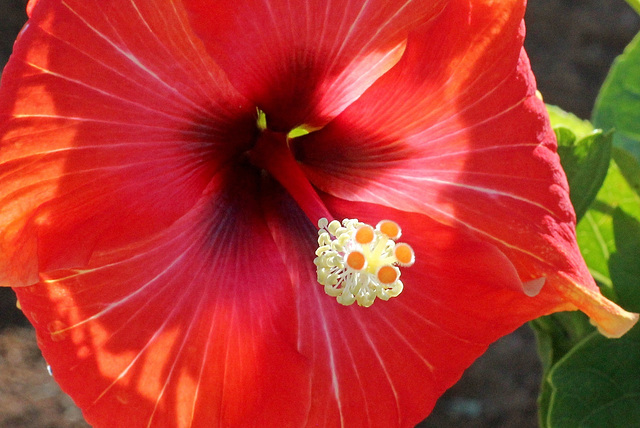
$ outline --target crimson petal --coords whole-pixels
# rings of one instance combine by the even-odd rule
[[[322,126],[352,102],[381,75],[396,63],[402,54],[408,32],[433,18],[442,8],[443,0],[408,0],[391,2],[386,0],[342,1],[311,0],[303,1],[273,0],[252,0],[231,2],[226,0],[188,0],[184,2],[190,11],[191,24],[203,40],[210,54],[226,71],[234,86],[266,112],[270,129],[287,131],[296,126],[304,125],[310,128]]]
[[[31,18],[18,40],[12,58],[3,73],[0,107],[1,128],[0,177],[3,193],[0,198],[2,230],[0,234],[0,283],[13,285],[30,284],[37,280],[37,272],[84,264],[94,250],[123,244],[146,236],[169,225],[187,211],[200,196],[210,177],[228,158],[241,151],[255,135],[255,108],[233,89],[220,70],[211,60],[189,28],[184,11],[177,4],[162,1],[120,2],[40,0],[33,8]]]
[[[280,426],[282,420],[301,426],[308,411],[309,383],[309,363],[296,350],[296,329],[294,301],[287,273],[262,216],[258,200],[257,173],[235,168],[224,170],[215,176],[205,194],[190,211],[164,231],[136,244],[94,254],[88,266],[81,269],[55,271],[44,275],[42,284],[15,289],[23,310],[36,328],[39,344],[56,380],[77,401],[89,423],[106,427],[208,427],[215,421],[224,426]],[[232,197],[239,192],[248,197],[245,201]]]

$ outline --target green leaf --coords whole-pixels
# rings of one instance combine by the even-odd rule
[[[609,258],[616,250],[613,223],[613,216],[615,209],[619,207],[632,216],[640,219],[640,196],[635,192],[628,182],[615,161],[611,165],[604,183],[591,207],[577,226],[577,237],[581,252],[592,274],[601,287],[602,292],[609,298],[613,300],[617,298],[610,278],[609,265]]]
[[[538,415],[541,428],[546,428],[549,408],[553,390],[548,374],[552,367],[578,343],[595,329],[590,323],[588,317],[581,312],[564,312],[538,318],[530,323],[536,336],[537,346],[543,367],[544,375],[538,399],[538,405],[539,411]]]
[[[612,149],[612,156],[616,163],[619,167],[622,174],[632,189],[638,194],[640,194],[640,164],[635,157],[625,150],[615,147]]]
[[[550,120],[558,141],[558,153],[569,183],[571,201],[574,207],[578,220],[583,216],[594,199],[606,176],[610,161],[612,136],[604,133],[600,130],[595,130],[590,122],[580,119],[574,115],[564,111],[557,106],[547,105]]]
[[[552,391],[546,424],[547,428],[601,428],[638,427],[640,419],[640,330],[637,326],[621,338],[613,340],[605,338],[598,333],[593,333],[571,351],[551,369],[549,376]]]
[[[613,225],[616,247],[616,252],[611,255],[609,262],[609,269],[611,273],[611,278],[620,302],[626,309],[636,312],[640,312],[640,222],[638,217],[634,217],[617,207],[613,214]]]
[[[599,93],[595,106],[592,119],[595,126],[606,130],[615,129],[614,146],[621,147],[627,150],[634,155],[636,159],[640,159],[640,32],[615,61]]]
[[[569,183],[571,201],[574,207],[578,219],[582,218],[595,198],[606,177],[610,162],[612,138],[611,133],[604,134],[600,131],[595,131],[576,142],[575,137],[567,128],[555,128],[558,139],[558,152]]]

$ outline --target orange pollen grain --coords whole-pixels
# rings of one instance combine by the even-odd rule
[[[348,266],[355,270],[361,270],[364,268],[365,264],[365,255],[359,252],[355,251],[350,253],[347,257],[346,262]]]
[[[392,239],[396,239],[401,235],[401,230],[398,224],[392,221],[388,220],[383,220],[378,224],[378,228],[380,232],[386,235]]]
[[[412,248],[407,244],[403,243],[400,243],[395,246],[394,254],[398,261],[402,264],[409,264],[413,262],[414,258],[414,252]]]
[[[355,241],[361,244],[368,244],[372,242],[374,238],[374,231],[372,227],[365,225],[358,228],[355,234]]]
[[[383,266],[377,271],[377,276],[381,283],[386,284],[390,284],[397,280],[398,275],[396,271],[393,267],[389,266]]]

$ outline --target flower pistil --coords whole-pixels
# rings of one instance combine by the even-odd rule
[[[370,307],[378,297],[385,301],[400,294],[403,289],[399,266],[406,267],[411,266],[415,260],[414,250],[407,243],[395,243],[402,233],[398,224],[389,220],[380,221],[375,229],[371,226],[356,219],[344,219],[341,223],[336,220],[329,222],[323,217],[318,223],[318,248],[314,262],[317,268],[317,281],[324,286],[325,293],[336,298],[338,302],[344,305],[350,305],[356,302],[361,306]]]

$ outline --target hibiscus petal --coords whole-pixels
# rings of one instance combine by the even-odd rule
[[[262,217],[258,194],[259,173],[243,168],[229,168],[216,175],[205,195],[189,212],[164,231],[134,245],[95,254],[85,269],[55,271],[44,275],[42,284],[16,289],[22,309],[36,328],[39,344],[55,378],[83,410],[87,421],[97,427],[138,427],[283,426],[282,421],[301,426],[308,411],[309,383],[309,364],[296,350],[296,324],[293,291],[284,266]],[[234,197],[240,192],[247,198]]]
[[[2,188],[0,222],[4,226],[0,235],[0,285],[30,284],[37,280],[37,271],[82,265],[96,248],[104,248],[141,238],[172,223],[195,203],[213,173],[230,157],[243,150],[255,134],[255,108],[234,90],[188,27],[185,14],[178,4],[161,1],[41,1],[30,4],[32,17],[16,43],[14,53],[3,74],[0,96],[0,184]]]
[[[287,196],[276,198],[270,191],[267,212],[268,222],[288,268],[297,293],[299,351],[312,362],[312,406],[307,426],[413,426],[427,416],[437,399],[492,342],[531,319],[566,306],[556,295],[543,291],[533,300],[521,291],[521,283],[513,266],[497,247],[475,238],[465,230],[444,225],[420,214],[409,213],[371,204],[357,203],[326,197],[327,206],[337,218],[355,218],[373,225],[381,219],[392,219],[403,227],[402,241],[412,245],[416,255],[416,264],[401,271],[405,291],[390,301],[377,301],[369,308],[339,305],[316,281],[313,254],[317,246],[314,227],[307,221],[286,214],[296,207]]]
[[[296,153],[314,185],[326,192],[349,200],[373,202],[427,215],[444,223],[462,225],[498,246],[514,264],[522,280],[527,282],[543,278],[566,299],[590,315],[608,335],[621,335],[635,323],[637,315],[629,314],[602,298],[581,257],[575,239],[575,216],[569,200],[567,184],[557,155],[555,137],[548,123],[544,105],[535,95],[535,83],[526,55],[522,49],[524,1],[493,2],[457,0],[450,2],[434,24],[412,34],[402,60],[324,129],[298,139]]]
[[[251,0],[231,2],[224,0],[186,0],[185,4],[189,10],[193,27],[203,40],[209,52],[227,73],[235,87],[265,111],[271,129],[286,131],[303,124],[310,128],[322,126],[362,94],[365,89],[397,62],[403,52],[407,35],[414,28],[432,19],[442,8],[444,1],[408,0],[392,2],[384,0],[333,1],[321,0],[296,1],[280,0]]]

